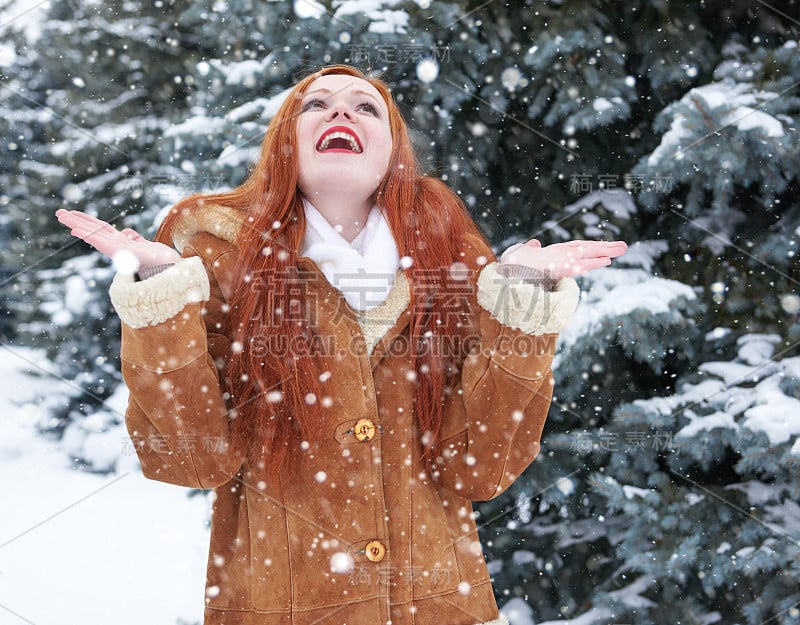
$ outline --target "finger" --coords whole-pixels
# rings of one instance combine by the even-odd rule
[[[110,253],[114,248],[110,241],[106,238],[100,237],[79,229],[70,231],[72,235],[82,240],[96,250],[110,257]]]
[[[626,250],[628,246],[625,242],[619,241],[612,241],[608,242],[604,241],[587,241],[586,244],[596,247],[600,249],[619,250]]]
[[[85,219],[81,218],[77,218],[70,221],[69,225],[72,229],[82,231],[88,234],[95,234],[110,237],[116,237],[120,236],[120,232],[108,223],[97,220]]]
[[[524,246],[523,245],[522,243],[518,243],[511,246],[503,252],[500,258],[501,263],[502,262],[507,258],[509,254],[518,249]]]
[[[129,228],[125,228],[120,232],[125,236],[132,241],[142,241],[146,239],[143,236],[133,229]]]
[[[534,248],[541,248],[542,246],[541,242],[537,239],[534,238],[527,241],[524,245]]]
[[[627,247],[613,243],[593,241],[586,241],[581,245],[576,247],[581,257],[585,258],[602,257],[615,257],[620,256],[625,253]]]
[[[609,250],[608,251],[608,256],[612,258],[615,258],[621,256],[625,254],[627,250],[627,248],[613,248]]]
[[[627,249],[627,244],[622,241],[585,241],[584,244],[605,248],[614,248]]]
[[[108,250],[119,247],[119,236],[114,236],[104,232],[88,231],[82,228],[75,228],[71,230],[71,235],[79,238],[96,249],[108,255]]]
[[[627,249],[627,244],[623,241],[605,241],[583,240],[573,240],[555,245],[572,247],[585,246],[614,247],[622,247],[623,249]]]
[[[576,275],[584,273],[607,266],[611,264],[611,259],[606,257],[607,258],[598,258],[584,259],[575,262],[573,266],[576,271]]]
[[[89,244],[104,252],[106,251],[102,246],[112,245],[117,248],[124,243],[129,243],[130,239],[124,235],[114,227],[107,223],[90,217],[86,219],[78,215],[70,225],[72,235],[82,239]]]
[[[72,222],[83,221],[90,219],[90,216],[86,214],[81,211],[73,210],[59,209],[55,214],[60,221],[68,221]]]
[[[55,214],[59,222],[68,227],[70,227],[84,222],[82,219],[82,214],[78,211],[70,211],[63,209],[59,209]]]
[[[76,228],[80,228],[89,232],[106,232],[110,234],[118,234],[118,231],[110,224],[104,221],[86,214],[79,211],[71,211],[66,215],[62,215],[60,221],[69,227]]]

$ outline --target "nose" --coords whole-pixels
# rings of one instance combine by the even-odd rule
[[[355,116],[347,104],[343,102],[337,102],[339,103],[332,104],[328,110],[326,118],[327,121],[331,121],[340,117],[347,119],[349,121],[355,121]]]

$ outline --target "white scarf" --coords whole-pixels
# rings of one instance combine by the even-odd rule
[[[350,306],[355,310],[362,312],[372,309],[385,301],[393,285],[400,259],[397,247],[385,218],[377,206],[372,207],[364,227],[351,243],[341,236],[312,204],[304,199],[306,229],[302,246],[302,254],[315,262],[330,283],[341,292]]]

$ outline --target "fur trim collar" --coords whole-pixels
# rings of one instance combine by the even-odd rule
[[[399,269],[394,278],[394,284],[385,300],[379,305],[364,312],[356,311],[356,316],[362,329],[367,347],[367,353],[371,354],[379,341],[395,324],[400,316],[406,309],[410,302],[410,292],[408,283],[403,271]]]
[[[231,244],[235,244],[244,221],[244,214],[240,210],[225,206],[214,204],[210,204],[187,211],[182,214],[173,232],[173,243],[177,250],[182,253],[185,246],[191,237],[199,232],[207,232]]]

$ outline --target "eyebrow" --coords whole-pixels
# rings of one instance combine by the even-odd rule
[[[360,89],[355,89],[352,93],[356,95],[364,95],[376,101],[377,102],[382,103],[382,101],[370,93]],[[312,94],[323,92],[329,95],[333,92],[329,89],[325,88],[319,88],[312,91],[307,92],[304,94],[304,98]]]

